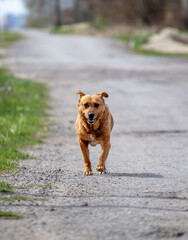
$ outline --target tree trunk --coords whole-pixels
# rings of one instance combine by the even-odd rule
[[[165,5],[164,20],[164,24],[167,26],[173,27],[180,28],[183,26],[182,19],[182,5],[180,0],[166,0],[165,3],[166,3]]]
[[[62,18],[61,13],[62,13],[60,4],[60,0],[55,0],[54,10],[55,18],[55,25],[56,27],[60,27],[62,24]]]

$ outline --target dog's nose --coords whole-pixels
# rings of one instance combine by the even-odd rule
[[[94,113],[89,113],[88,115],[89,119],[94,119]]]

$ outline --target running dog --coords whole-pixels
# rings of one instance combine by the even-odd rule
[[[108,94],[105,92],[101,92],[94,95],[88,95],[80,91],[75,94],[80,94],[80,98],[78,102],[78,116],[75,125],[78,137],[79,144],[82,152],[85,168],[84,175],[93,175],[91,164],[89,157],[89,152],[88,145],[95,146],[100,143],[102,151],[99,158],[96,170],[102,173],[106,173],[105,161],[106,162],[111,145],[110,140],[111,131],[113,127],[114,123],[113,118],[107,105],[105,104],[104,97],[107,98]]]

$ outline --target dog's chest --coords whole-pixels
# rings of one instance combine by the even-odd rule
[[[95,137],[91,134],[90,133],[89,138],[90,142],[89,142],[91,146],[95,146],[99,143],[98,142]]]

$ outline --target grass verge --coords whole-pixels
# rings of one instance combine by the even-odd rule
[[[74,34],[75,32],[75,31],[74,27],[68,26],[70,27],[54,27],[51,29],[50,30],[51,33],[54,34],[69,34],[67,35],[71,34]]]
[[[184,57],[188,57],[188,54],[176,53],[166,53],[157,51],[147,50],[142,49],[142,45],[148,42],[150,37],[157,31],[154,29],[149,29],[144,27],[130,32],[130,28],[127,28],[127,33],[124,28],[120,32],[121,27],[118,31],[121,33],[117,34],[118,33],[114,34],[112,32],[118,29],[117,25],[117,29],[113,27],[114,30],[111,32],[109,27],[106,23],[104,19],[99,18],[95,22],[85,23],[81,23],[69,25],[65,25],[57,28],[52,28],[51,27],[50,32],[54,34],[62,34],[67,35],[65,34],[80,35],[99,35],[116,38],[126,43],[127,46],[136,53],[151,56],[167,56]],[[188,34],[188,31],[184,31],[181,33]]]
[[[153,35],[150,33],[142,35],[126,34],[118,34],[113,37],[124,42],[135,52],[139,54],[142,54],[150,56],[165,56],[182,57],[188,57],[188,54],[174,53],[167,53],[156,51],[146,50],[142,49],[142,45],[148,42],[150,37]]]
[[[115,38],[120,40],[126,43],[136,52],[140,52],[140,49],[142,45],[143,44],[147,42],[151,36],[151,34],[138,35],[132,34],[119,34],[115,36]]]
[[[52,188],[52,184],[41,184],[37,185],[37,187],[42,188]]]
[[[27,145],[39,143],[41,142],[40,138],[46,134],[48,128],[45,119],[45,111],[47,107],[46,103],[47,95],[47,90],[43,84],[21,79],[15,77],[7,70],[3,68],[0,68],[0,171],[5,170],[10,170],[18,167],[18,163],[14,160],[25,159],[29,158],[29,155],[21,152],[19,149],[26,147]]]
[[[3,181],[0,181],[0,193],[13,193],[13,189],[12,191],[13,187],[13,186]]]
[[[0,201],[12,202],[15,201],[43,201],[47,199],[43,198],[32,198],[25,196],[18,196],[14,195],[16,196],[0,196]]]
[[[10,219],[8,218],[15,219],[19,219],[24,217],[22,215],[10,212],[6,212],[0,211],[0,218],[6,218]]]
[[[188,34],[188,30],[183,30],[182,33],[187,34]]]
[[[14,32],[4,31],[5,32],[0,32],[0,48],[4,48],[9,46],[14,42],[20,40],[22,37],[22,35],[18,33]]]
[[[98,18],[95,22],[89,22],[73,24],[68,25],[64,25],[60,27],[54,27],[50,29],[50,32],[54,34],[62,34],[67,35],[65,34],[72,35],[70,34],[77,35],[93,35],[94,32],[99,31],[99,32],[104,31],[107,27],[106,23],[105,22],[102,18]]]

